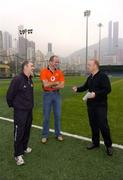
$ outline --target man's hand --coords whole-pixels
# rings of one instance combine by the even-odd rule
[[[52,86],[57,89],[61,89],[64,88],[64,81],[61,81],[63,82],[59,82],[56,86]]]
[[[72,89],[74,92],[77,92],[77,87],[75,86],[73,86]]]
[[[61,82],[54,82],[52,86],[50,87],[55,88],[60,84],[60,83]]]
[[[89,99],[92,99],[96,97],[96,96],[95,92],[91,92],[91,97],[90,95]]]

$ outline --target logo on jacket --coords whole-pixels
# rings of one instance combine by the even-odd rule
[[[51,76],[50,80],[51,78],[51,81],[55,81],[55,76]]]

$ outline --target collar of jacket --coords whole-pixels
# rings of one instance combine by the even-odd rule
[[[53,72],[48,64],[47,68],[49,71],[53,73]],[[54,71],[58,70],[56,69],[55,67]]]
[[[92,73],[91,76],[92,78],[99,74],[100,73],[100,69],[96,74],[93,75]]]
[[[24,74],[24,72],[22,72],[21,75],[27,80],[31,79],[32,78],[31,75],[29,77]]]

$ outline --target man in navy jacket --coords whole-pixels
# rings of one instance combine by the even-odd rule
[[[22,65],[22,73],[14,78],[13,79],[8,89],[6,98],[7,100],[8,106],[13,108],[14,110],[14,155],[16,162],[17,165],[21,165],[24,164],[23,154],[25,153],[29,153],[33,150],[29,147],[27,147],[29,139],[30,134],[30,130],[32,122],[32,110],[34,105],[33,94],[33,84],[32,79],[34,67],[32,63],[28,61],[24,61]]]

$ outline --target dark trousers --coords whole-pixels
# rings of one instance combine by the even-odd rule
[[[104,142],[106,146],[107,147],[111,147],[112,143],[112,141],[110,135],[110,130],[108,125],[107,114],[107,104],[106,106],[98,107],[89,107],[88,105],[88,110],[89,122],[91,127],[92,135],[92,142],[96,145],[98,146],[99,145],[100,137],[100,130],[102,135],[102,136],[104,140]]]
[[[30,133],[31,126],[32,122],[32,110],[14,110],[14,155],[15,157],[21,155],[22,155],[24,154],[24,150],[26,150],[28,144]]]

